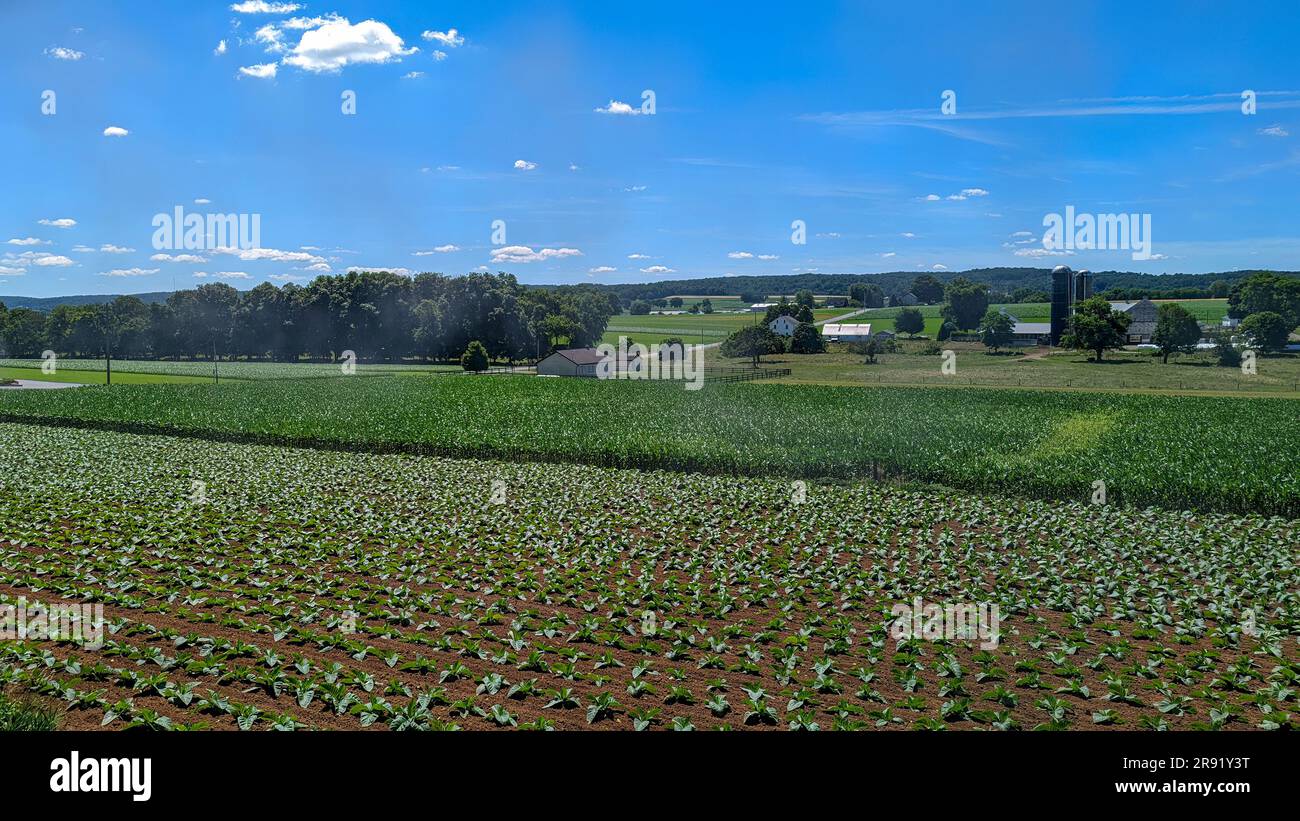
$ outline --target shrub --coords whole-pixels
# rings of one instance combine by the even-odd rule
[[[467,371],[478,372],[487,370],[489,365],[489,357],[486,348],[477,340],[473,340],[468,345],[461,358],[462,367]]]

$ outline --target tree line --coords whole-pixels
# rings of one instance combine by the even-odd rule
[[[597,344],[611,316],[621,310],[616,297],[592,288],[553,289],[521,286],[512,274],[485,274],[451,277],[431,273],[408,277],[388,272],[353,272],[318,277],[308,285],[263,283],[243,293],[221,282],[171,293],[164,302],[148,303],[127,295],[99,305],[59,305],[47,313],[27,308],[7,309],[0,303],[0,339],[8,357],[37,358],[49,349],[64,357],[89,357],[189,359],[214,357],[280,361],[337,360],[347,349],[368,361],[458,358],[476,339],[495,360],[521,361],[543,356],[558,345],[585,346]]]

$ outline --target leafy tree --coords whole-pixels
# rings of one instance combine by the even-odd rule
[[[1034,303],[1051,302],[1051,297],[1048,292],[1027,287],[1021,287],[1015,289],[1010,296],[1010,301],[1014,303]]]
[[[873,334],[865,342],[853,343],[851,350],[866,357],[865,364],[875,364],[879,354],[893,352],[895,348],[892,340],[880,338]]]
[[[42,313],[28,308],[14,308],[7,313],[4,331],[5,348],[9,356],[17,358],[39,358],[42,351],[46,348],[45,317]]]
[[[807,289],[800,289],[795,296],[795,304],[799,306],[805,306],[811,309],[815,306],[815,297],[812,291]]]
[[[800,305],[795,314],[797,321],[801,323],[813,323],[815,315],[814,314],[813,309],[806,305]]]
[[[1241,352],[1232,341],[1233,332],[1227,329],[1216,329],[1210,335],[1212,340],[1216,343],[1215,353],[1219,366],[1239,368],[1242,358]]]
[[[481,372],[487,370],[489,366],[489,357],[486,348],[477,340],[473,340],[468,345],[461,358],[461,363],[464,370],[474,372]]]
[[[958,277],[949,283],[945,291],[946,303],[941,312],[944,319],[951,321],[961,330],[971,330],[978,327],[989,305],[988,286],[982,283],[975,283],[963,277]]]
[[[1239,333],[1250,338],[1253,344],[1268,352],[1280,351],[1286,347],[1292,325],[1278,313],[1270,311],[1261,311],[1248,316],[1240,323]]]
[[[669,305],[674,308],[678,308],[682,307],[683,303],[683,299],[678,296],[674,296],[669,299]]]
[[[758,304],[766,301],[766,295],[760,291],[742,291],[740,295],[740,300],[745,303],[751,304]]]
[[[764,321],[764,325],[769,324],[774,320],[781,316],[795,316],[796,311],[796,307],[787,301],[783,300],[779,303],[771,305],[767,308]]]
[[[925,274],[916,277],[913,281],[910,289],[917,300],[925,304],[936,304],[945,300],[945,288],[941,281],[933,275]]]
[[[790,342],[790,349],[793,354],[812,354],[826,352],[826,342],[818,328],[810,322],[800,322],[796,327]]]
[[[1063,347],[1095,352],[1097,362],[1101,362],[1104,350],[1121,348],[1126,342],[1126,332],[1131,319],[1128,315],[1114,310],[1103,296],[1095,296],[1075,304],[1075,313],[1061,342]]]
[[[1178,303],[1162,303],[1157,310],[1157,323],[1152,338],[1153,343],[1159,347],[1163,362],[1167,363],[1170,354],[1176,352],[1190,353],[1195,351],[1195,347],[1202,335],[1198,322],[1188,310]]]
[[[785,347],[782,338],[770,330],[766,325],[758,325],[746,326],[732,333],[721,344],[720,351],[724,357],[734,358],[751,357],[753,366],[758,367],[761,355],[784,353]]]
[[[894,324],[896,330],[913,337],[924,329],[925,321],[920,309],[909,307],[900,309],[895,318]]]
[[[1243,320],[1253,314],[1267,311],[1279,314],[1287,325],[1288,331],[1300,324],[1300,278],[1280,275],[1268,272],[1261,272],[1250,275],[1233,286],[1228,297],[1230,316]]]
[[[444,351],[441,342],[443,334],[443,314],[438,303],[430,299],[420,300],[414,311],[413,343],[415,352],[425,358],[440,357]]]
[[[712,314],[714,310],[711,300],[707,298],[702,301],[700,307],[702,314]]]
[[[940,327],[937,336],[938,341],[948,341],[956,331],[956,326],[950,321],[944,321]]]
[[[1225,280],[1220,279],[1214,281],[1211,285],[1209,293],[1212,298],[1224,298],[1230,295],[1231,289],[1231,284]]]
[[[1011,317],[1004,313],[995,309],[989,309],[982,318],[979,328],[981,341],[987,347],[996,351],[1010,344],[1014,338],[1014,323]]]
[[[649,315],[651,308],[651,304],[644,300],[634,300],[631,304],[628,312],[632,315]]]

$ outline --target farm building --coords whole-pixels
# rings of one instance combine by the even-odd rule
[[[871,324],[850,324],[828,323],[822,326],[822,335],[830,341],[849,342],[867,341],[871,334]]]
[[[597,366],[604,357],[596,348],[579,348],[555,351],[537,363],[536,372],[539,376],[563,376],[596,378],[597,374]],[[634,353],[628,355],[634,357]]]
[[[849,298],[846,296],[826,296],[823,301],[823,305],[826,307],[846,307],[849,302]]]
[[[1128,315],[1131,321],[1127,331],[1127,340],[1129,344],[1149,343],[1154,335],[1157,318],[1157,307],[1150,299],[1143,299],[1136,302],[1110,302],[1111,308],[1115,311]]]
[[[771,307],[776,303],[756,303],[749,306],[748,311],[755,313],[765,313],[769,307]]]
[[[1013,335],[1017,344],[1046,344],[1050,342],[1051,332],[1051,322],[1026,322],[1014,321]]]
[[[783,315],[778,317],[769,323],[769,328],[778,335],[785,337],[792,337],[798,324],[798,319],[788,315]]]

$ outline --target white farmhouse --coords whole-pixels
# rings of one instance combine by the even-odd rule
[[[792,336],[798,324],[798,320],[791,316],[787,315],[782,315],[773,320],[769,324],[769,328],[779,336],[788,337]]]

